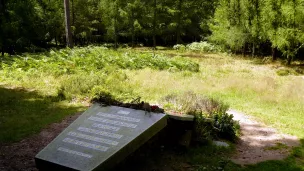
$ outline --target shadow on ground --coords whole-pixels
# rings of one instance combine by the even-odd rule
[[[64,102],[58,97],[49,96],[47,97],[39,95],[36,91],[29,91],[24,89],[18,88],[12,88],[0,87],[0,145],[4,143],[16,142],[28,136],[39,132],[43,128],[50,124],[55,122],[59,122],[65,117],[69,115],[74,114],[82,109],[78,106],[71,106]]]
[[[284,160],[273,160],[261,162],[253,165],[245,165],[243,166],[236,164],[229,159],[234,152],[234,149],[228,149],[216,147],[210,144],[199,145],[186,149],[175,144],[168,144],[160,143],[152,145],[147,144],[141,148],[131,156],[111,171],[121,171],[125,170],[140,171],[225,171],[289,171],[304,171],[304,140],[302,140],[302,147],[294,148],[292,154]]]
[[[79,106],[74,106],[68,105],[68,103],[63,101],[58,97],[49,96],[49,97],[39,95],[39,93],[19,88],[12,88],[0,87],[0,170],[3,171],[31,171],[35,170],[34,156],[49,143],[64,129],[73,121],[76,119],[79,114],[74,114],[85,108]]]

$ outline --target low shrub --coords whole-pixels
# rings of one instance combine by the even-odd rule
[[[178,45],[174,45],[173,48],[175,50],[182,51],[182,52],[186,50],[186,46],[181,44],[176,44]]]
[[[276,71],[277,75],[282,76],[286,76],[291,74],[290,70],[286,69],[280,69]]]
[[[102,103],[106,105],[109,105],[114,104],[118,102],[115,98],[110,92],[110,91],[101,86],[95,86],[91,91],[91,96],[92,102],[98,102]]]
[[[277,75],[281,76],[294,75],[298,75],[303,74],[303,70],[302,70],[299,68],[280,68],[276,71]]]
[[[212,139],[216,139],[220,138],[227,139],[232,141],[236,139],[238,130],[239,130],[239,123],[233,120],[233,115],[227,114],[227,110],[229,109],[229,106],[220,101],[202,96],[196,94],[192,92],[186,92],[180,95],[174,94],[169,95],[163,98],[163,102],[165,103],[164,107],[166,111],[172,110],[177,112],[195,116],[195,130],[196,140],[201,141]]]
[[[207,53],[219,52],[222,52],[222,50],[221,48],[217,46],[212,44],[205,41],[201,41],[203,42],[194,42],[185,46],[185,45],[178,44],[173,47],[173,49],[177,50],[182,52],[187,51],[204,52]]]

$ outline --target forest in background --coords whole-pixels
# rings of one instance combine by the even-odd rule
[[[279,57],[286,59],[289,64],[295,59],[303,59],[304,49],[304,0],[177,0],[74,0],[70,0],[71,27],[73,40],[76,46],[84,46],[92,44],[111,44],[115,46],[119,44],[127,44],[131,46],[172,46],[176,44],[185,44],[193,42],[206,41],[210,42],[234,53],[255,56],[265,56],[272,55],[274,60]],[[0,0],[0,50],[3,56],[5,53],[12,54],[22,52],[40,52],[53,47],[65,47],[66,42],[65,38],[64,11],[63,0]]]

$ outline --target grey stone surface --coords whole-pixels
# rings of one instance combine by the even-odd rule
[[[194,116],[190,115],[185,115],[187,114],[180,115],[169,113],[166,114],[170,117],[168,118],[171,118],[176,120],[185,121],[194,121]]]
[[[166,126],[167,122],[166,114],[145,113],[144,111],[112,106],[103,107],[98,104],[95,104],[85,112],[58,136],[46,147],[36,155],[35,159],[37,168],[41,170],[84,170],[107,170],[115,165],[137,149],[144,143]]]

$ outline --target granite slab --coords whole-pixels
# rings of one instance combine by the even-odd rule
[[[113,106],[102,106],[99,104],[95,104],[87,110],[47,146],[36,155],[35,159],[36,165],[39,170],[72,170],[87,171],[98,170],[102,171],[110,169],[121,161],[137,149],[152,137],[164,128],[167,124],[167,116],[164,114],[149,113],[141,110],[137,110]]]

